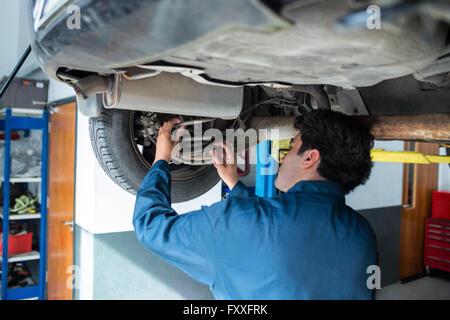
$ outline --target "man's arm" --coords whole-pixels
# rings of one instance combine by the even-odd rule
[[[209,215],[203,210],[195,211],[179,215],[172,209],[170,195],[170,174],[168,162],[171,158],[172,152],[179,139],[179,129],[172,141],[172,128],[181,120],[173,119],[162,125],[159,131],[154,163],[142,182],[137,194],[133,218],[133,223],[136,235],[139,241],[150,250],[162,259],[184,271],[195,279],[208,285],[212,285],[214,278],[214,273],[211,265],[213,240],[212,226]]]
[[[223,154],[218,154],[215,149],[211,150],[211,155],[213,162],[213,164],[217,170],[219,175],[224,182],[230,190],[229,196],[244,197],[250,198],[251,197],[256,197],[254,194],[250,193],[248,189],[245,184],[238,180],[236,158],[233,151],[231,149],[226,143],[217,143],[216,145]]]
[[[250,192],[247,187],[243,182],[239,181],[238,181],[231,190],[229,194],[229,196],[234,197],[239,197],[248,198],[257,197],[257,196]]]
[[[211,262],[214,249],[212,225],[206,211],[200,210],[178,215],[170,205],[170,175],[168,164],[165,160],[158,160],[152,167],[142,182],[137,194],[133,218],[133,223],[136,235],[139,241],[150,250],[165,261],[182,270],[198,281],[211,286],[214,280],[214,272]]]

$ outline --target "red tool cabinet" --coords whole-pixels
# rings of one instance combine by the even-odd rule
[[[426,267],[438,269],[445,271],[450,272],[450,220],[443,220],[431,218],[427,218],[426,222],[425,237],[425,245],[424,264]]]
[[[435,219],[437,219],[448,220],[450,223],[450,192],[446,191],[433,191],[432,202],[432,212],[431,217]]]

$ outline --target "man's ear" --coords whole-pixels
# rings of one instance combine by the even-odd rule
[[[316,149],[310,149],[312,150],[308,150],[304,153],[303,164],[303,168],[310,168],[317,164],[320,160],[320,152]]]

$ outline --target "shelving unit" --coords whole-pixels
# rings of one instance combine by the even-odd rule
[[[13,177],[9,179],[10,184],[11,183],[26,183],[41,182],[41,178],[39,177]],[[0,178],[0,183],[3,183],[4,179],[2,178]]]
[[[17,254],[11,255],[8,256],[8,263],[17,262],[29,261],[34,260],[39,260],[40,258],[40,253],[37,251],[32,251],[30,252]],[[0,256],[0,262],[4,261],[3,260],[2,256],[1,258]]]
[[[31,213],[29,214],[12,214],[9,216],[9,220],[24,220],[39,219],[41,218],[41,214],[39,213]],[[3,208],[0,208],[0,219],[4,220],[3,219]]]
[[[0,110],[0,130],[4,130],[5,134],[4,153],[4,176],[0,178],[0,181],[3,185],[3,207],[0,212],[0,216],[3,226],[3,240],[2,253],[0,258],[2,274],[1,285],[1,300],[7,300],[30,299],[38,299],[43,300],[46,296],[46,268],[47,246],[47,178],[48,126],[49,114],[47,110],[15,109]],[[42,130],[42,152],[41,177],[11,177],[10,172],[11,158],[10,154],[11,146],[11,130]],[[39,246],[39,251],[34,251],[12,255],[8,255],[9,220],[28,220],[30,219],[40,219]],[[18,214],[10,215],[10,183],[41,183],[41,212],[34,214]],[[14,262],[32,261],[33,260],[39,260],[39,280],[37,285],[20,288],[8,289],[7,283],[8,264]]]

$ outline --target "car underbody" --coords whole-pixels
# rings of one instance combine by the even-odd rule
[[[115,1],[61,1],[61,6],[41,22],[34,17],[33,50],[45,72],[51,77],[75,88],[79,110],[90,118],[94,151],[106,172],[117,182],[118,173],[112,174],[97,148],[107,147],[95,130],[96,126],[108,137],[127,137],[121,143],[131,145],[130,153],[135,152],[143,171],[148,170],[154,154],[154,143],[159,127],[163,121],[175,116],[192,125],[202,123],[203,131],[214,128],[224,132],[228,129],[275,128],[281,132],[280,139],[292,136],[291,124],[294,117],[314,109],[332,109],[356,116],[385,116],[367,120],[376,138],[446,142],[450,141],[449,115],[450,105],[450,4],[446,1],[429,1],[271,0],[220,0],[146,1],[142,0]],[[211,161],[204,151],[211,138],[191,143],[202,144],[201,152],[177,160],[197,172],[204,170]],[[80,5],[81,25],[79,29],[68,30],[66,9],[73,4]],[[370,28],[368,23],[368,6],[380,9],[380,28]],[[191,179],[190,173],[183,167],[183,176],[173,175],[174,180]],[[141,173],[135,177],[133,186],[123,189],[134,190],[142,177]]]

